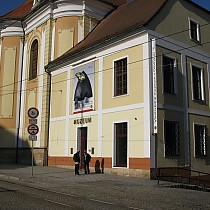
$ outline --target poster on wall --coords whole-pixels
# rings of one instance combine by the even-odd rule
[[[73,102],[73,112],[74,114],[84,112],[93,111],[94,107],[94,62],[93,62],[91,63],[90,63],[74,69],[74,75]]]

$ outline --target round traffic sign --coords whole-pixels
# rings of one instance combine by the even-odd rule
[[[35,135],[39,132],[39,128],[36,124],[32,124],[28,126],[28,130],[27,128],[29,134],[31,135]]]
[[[37,118],[39,114],[39,112],[37,108],[33,107],[29,109],[28,112],[28,116],[31,118]]]

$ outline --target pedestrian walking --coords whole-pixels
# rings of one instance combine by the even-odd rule
[[[84,159],[83,157],[84,166],[85,174],[90,174],[89,164],[91,160],[91,158],[90,153],[89,155],[85,149],[84,151]]]
[[[73,159],[75,163],[75,175],[80,175],[79,172],[80,157],[80,151],[78,151],[74,154]]]

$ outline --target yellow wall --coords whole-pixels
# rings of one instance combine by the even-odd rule
[[[209,112],[209,104],[208,79],[208,70],[207,72],[208,67],[206,63],[193,59],[188,57],[187,60],[187,72],[188,88],[188,92],[189,108],[194,109],[196,109]],[[203,73],[204,89],[204,98],[205,100],[200,102],[196,101],[193,100],[193,89],[192,83],[193,85],[192,78],[192,72],[191,65],[193,65],[203,69]]]
[[[52,91],[51,100],[51,117],[56,117],[65,116],[66,114],[66,103],[67,79],[67,72],[63,72],[65,73],[59,74],[57,75],[52,77],[52,86],[51,93]]]
[[[158,91],[158,103],[166,104],[174,106],[183,106],[183,79],[181,61],[181,54],[158,46],[157,49],[157,77],[158,85],[157,83]],[[176,60],[177,64],[177,94],[170,94],[164,93],[163,86],[163,76],[162,59],[163,55],[168,56],[168,57]]]
[[[4,37],[2,40],[2,51],[0,67],[0,88],[0,101],[0,126],[10,129],[11,128],[15,128],[16,124],[16,106],[17,98],[18,76],[19,57],[20,49],[20,38],[18,37]],[[7,102],[5,103],[3,102],[3,98],[5,99],[6,96]],[[6,73],[8,73],[9,72],[8,76]],[[9,53],[5,53],[9,51]],[[7,58],[5,57],[8,56]]]
[[[191,149],[190,153],[191,155],[191,161],[192,167],[198,171],[207,172],[209,173],[209,158],[207,157],[209,156],[210,140],[209,132],[210,128],[210,122],[209,117],[200,116],[191,114],[189,116],[190,134],[189,134]],[[207,154],[208,156],[201,157],[202,158],[195,157],[195,149],[194,128],[193,124],[197,124],[206,125],[207,127],[207,140],[206,138],[207,146]]]
[[[3,118],[12,118],[13,114],[13,109],[14,103],[13,105],[14,90],[15,82],[14,84],[15,78],[15,71],[16,65],[15,67],[16,57],[16,47],[6,47],[5,49],[4,47],[4,52],[5,56],[3,69],[2,74],[3,77],[2,82],[2,88],[1,95],[2,93],[0,108],[0,117]]]
[[[8,148],[15,147],[17,129],[16,128],[16,120],[17,98],[18,90],[17,92],[18,84],[18,69],[19,65],[20,43],[20,37],[5,37],[1,39],[2,45],[2,50],[0,68],[0,147]]]
[[[49,156],[64,156],[65,154],[65,125],[66,121],[64,119],[63,121],[59,121],[51,122],[50,131],[50,137],[49,142],[50,140],[49,147]]]
[[[158,33],[167,35],[172,34],[171,38],[178,41],[184,43],[188,46],[190,46],[199,50],[209,53],[210,51],[208,44],[196,44],[190,39],[189,32],[189,18],[199,23],[200,26],[201,43],[209,43],[209,38],[210,24],[209,26],[210,18],[208,12],[204,12],[202,8],[196,8],[193,4],[189,4],[188,1],[176,1],[167,1],[167,4],[164,5],[164,9],[159,11],[156,17],[151,20],[148,26],[149,29],[154,30]],[[181,24],[175,24],[177,23],[183,23]],[[176,33],[180,31],[182,33]]]
[[[57,52],[58,57],[65,53],[67,51],[74,46],[74,28],[69,28],[71,29],[59,29],[58,34],[58,54]]]
[[[60,56],[64,51],[69,50],[66,48],[69,48],[73,46],[78,43],[78,17],[61,17],[63,18],[59,18],[56,20],[55,37],[55,51],[54,58],[56,58]],[[73,44],[72,42],[73,39]]]
[[[144,101],[143,88],[143,46],[137,46],[122,51],[106,57],[105,59],[104,57],[103,76],[103,109],[114,107],[123,106],[130,104],[142,103]],[[128,95],[113,98],[113,64],[114,60],[117,60],[122,58],[128,56]]]
[[[185,141],[186,141],[184,138],[184,115],[182,112],[178,112],[169,110],[158,110],[158,126],[157,145],[158,148],[157,153],[157,157],[158,167],[170,166],[174,166],[180,165],[184,163]],[[165,158],[164,155],[164,120],[177,121],[179,122],[179,134],[180,152],[180,156],[174,157],[169,157]]]
[[[143,109],[138,109],[126,111],[119,111],[119,112],[103,114],[103,130],[102,153],[102,157],[112,157],[113,144],[114,138],[114,123],[124,122],[128,122],[128,139],[129,157],[144,157],[144,109],[142,108]]]

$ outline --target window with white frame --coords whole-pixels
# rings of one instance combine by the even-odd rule
[[[193,93],[193,100],[203,101],[204,99],[204,90],[203,73],[203,69],[199,67],[193,66],[192,64],[192,85],[193,91],[192,89]]]
[[[163,55],[162,59],[163,77],[163,91],[164,93],[173,94],[177,94],[177,64],[176,59]]]
[[[123,122],[121,123],[115,123],[114,127],[115,131],[115,142],[114,146],[115,150],[114,155],[114,166],[119,167],[127,167],[127,132],[128,134],[127,127],[127,122]]]
[[[180,155],[179,140],[179,123],[175,121],[171,121],[165,120],[164,123],[164,135],[165,151],[165,155],[166,157],[171,156],[176,156]]]
[[[198,23],[190,19],[189,21],[190,31],[189,29],[190,34],[190,38],[191,40],[199,42],[200,40],[200,27]]]
[[[114,62],[114,96],[118,96],[127,94],[127,58],[123,58],[123,59],[118,60]]]
[[[30,60],[29,75],[29,80],[33,80],[33,79],[37,78],[37,74],[38,58],[38,41],[39,40],[35,39],[32,44],[30,51]]]
[[[207,154],[206,148],[207,132],[207,127],[206,125],[194,124],[194,137],[195,145],[194,143],[195,147],[195,157],[204,156],[208,155]]]

